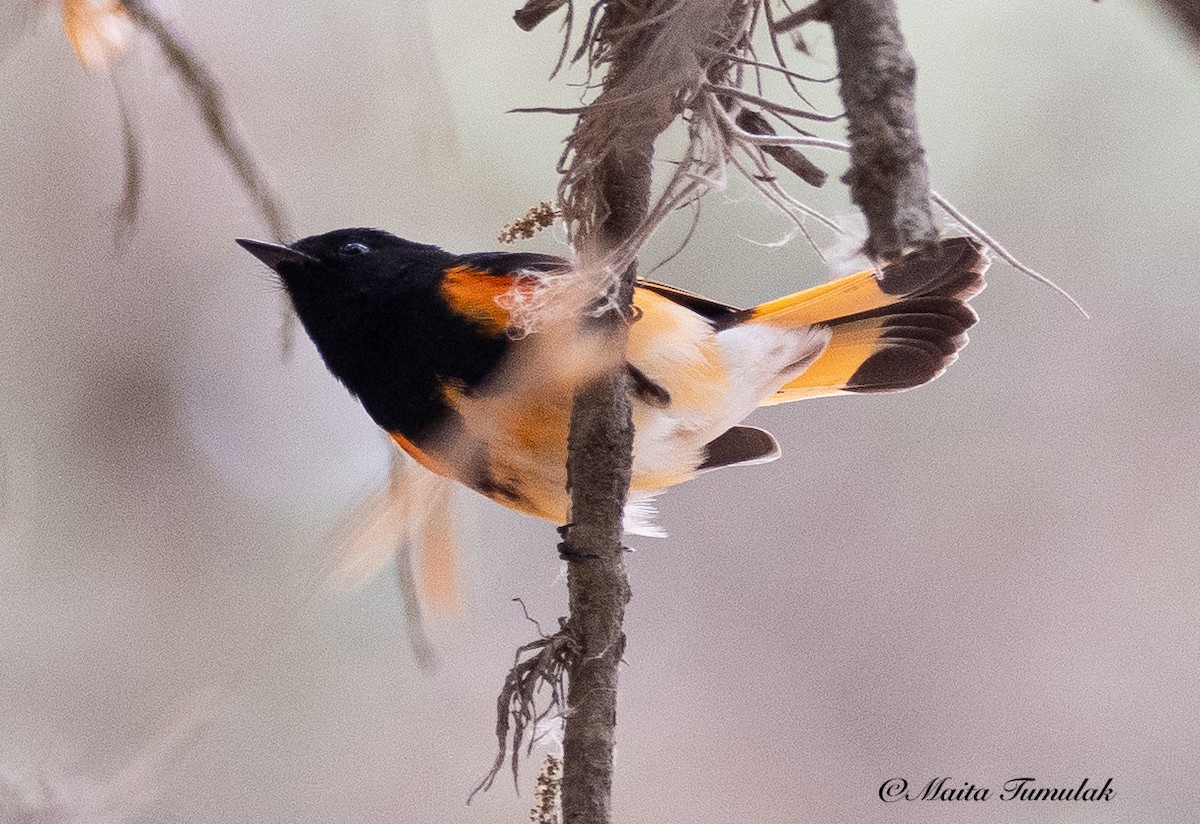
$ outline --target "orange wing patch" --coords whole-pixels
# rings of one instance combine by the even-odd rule
[[[633,302],[642,315],[630,325],[627,354],[628,362],[657,384],[667,389],[674,409],[686,408],[706,411],[721,394],[728,390],[729,378],[716,336],[708,322],[697,314],[666,297],[646,289],[636,289]]]

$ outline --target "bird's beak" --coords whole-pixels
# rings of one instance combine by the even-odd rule
[[[237,238],[237,243],[269,267],[278,273],[280,264],[286,263],[299,264],[315,262],[316,259],[302,252],[293,249],[289,246],[249,239]]]

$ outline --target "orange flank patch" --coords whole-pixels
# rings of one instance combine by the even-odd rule
[[[134,29],[134,25],[118,0],[62,0],[61,11],[64,28],[68,39],[80,62],[90,71],[99,71],[105,68],[109,60],[119,57],[127,48]]]
[[[447,403],[457,412],[460,426],[454,441],[437,444],[441,458],[454,466],[478,466],[481,458],[487,462],[486,483],[473,487],[484,495],[512,509],[550,520],[564,521],[567,508],[565,468],[568,424],[575,385],[572,369],[556,370],[563,365],[552,359],[551,350],[540,345],[548,342],[527,338],[530,347],[521,351],[503,367],[505,373],[500,379],[506,388],[504,392],[469,395],[454,386],[442,391]],[[475,472],[465,482],[480,481]]]
[[[711,326],[700,316],[665,297],[646,289],[637,289],[634,296],[635,306],[642,314],[630,325],[627,354],[628,361],[651,380],[669,389],[672,407],[706,410],[728,387],[729,379],[721,350]]]
[[[511,275],[497,275],[462,265],[447,269],[441,287],[442,297],[453,311],[473,321],[493,333],[503,333],[508,329],[511,321],[509,312],[498,304],[497,299],[509,292],[514,287],[515,281]]]
[[[677,472],[662,472],[635,474],[631,479],[630,491],[653,491],[662,490],[685,482],[695,477],[696,471],[679,471]]]
[[[565,462],[566,451],[561,448],[567,443],[571,408],[569,401],[570,395],[561,395],[540,403],[530,403],[523,409],[514,410],[507,415],[505,423],[517,449],[537,454],[553,454],[561,451]]]

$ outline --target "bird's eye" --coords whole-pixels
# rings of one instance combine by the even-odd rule
[[[343,257],[347,257],[359,255],[367,253],[369,249],[365,244],[358,242],[350,242],[342,245],[338,250],[338,254]]]

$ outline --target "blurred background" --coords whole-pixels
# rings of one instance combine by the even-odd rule
[[[1056,279],[1093,313],[1089,322],[1053,293],[998,262],[975,305],[982,318],[959,362],[937,383],[903,395],[825,399],[762,411],[751,421],[776,433],[785,456],[771,465],[710,474],[659,499],[668,540],[636,539],[620,704],[616,813],[623,822],[1192,822],[1200,805],[1200,702],[1195,689],[1200,661],[1200,460],[1197,262],[1200,258],[1200,56],[1151,5],[1124,0],[982,0],[972,3],[902,2],[904,29],[919,66],[918,111],[935,187],[1028,263]],[[516,646],[535,636],[513,597],[549,628],[566,604],[553,529],[464,493],[457,498],[464,596],[461,612],[432,625],[440,665],[431,673],[417,667],[391,575],[346,598],[298,605],[341,517],[385,476],[388,447],[300,335],[290,359],[280,354],[281,297],[262,266],[231,242],[267,233],[152,43],[142,38],[116,69],[147,161],[141,220],[126,243],[113,240],[122,169],[119,117],[112,85],[75,61],[54,11],[9,2],[0,69],[0,816],[53,799],[105,821],[524,821],[531,803],[536,750],[517,797],[505,775],[468,808],[463,801],[494,758],[494,700]],[[499,230],[553,192],[567,117],[504,113],[515,106],[573,105],[581,90],[547,78],[561,43],[555,19],[524,35],[505,4],[215,2],[178,5],[175,18],[225,85],[230,105],[304,235],[350,225],[377,226],[458,251],[494,249]],[[751,304],[828,279],[828,270],[801,238],[781,247],[788,223],[737,182],[705,200],[695,240],[654,276],[732,303]],[[1113,780],[1111,803],[881,803],[877,791],[886,778],[998,787],[1017,775],[1058,787]],[[839,156],[811,155],[835,176],[823,191],[791,191],[833,215],[849,212]],[[835,73],[827,29],[804,31],[815,56],[793,66],[821,77]],[[657,235],[643,260],[650,265],[672,253],[688,228],[684,216]],[[550,231],[519,248],[562,253],[562,233]]]

